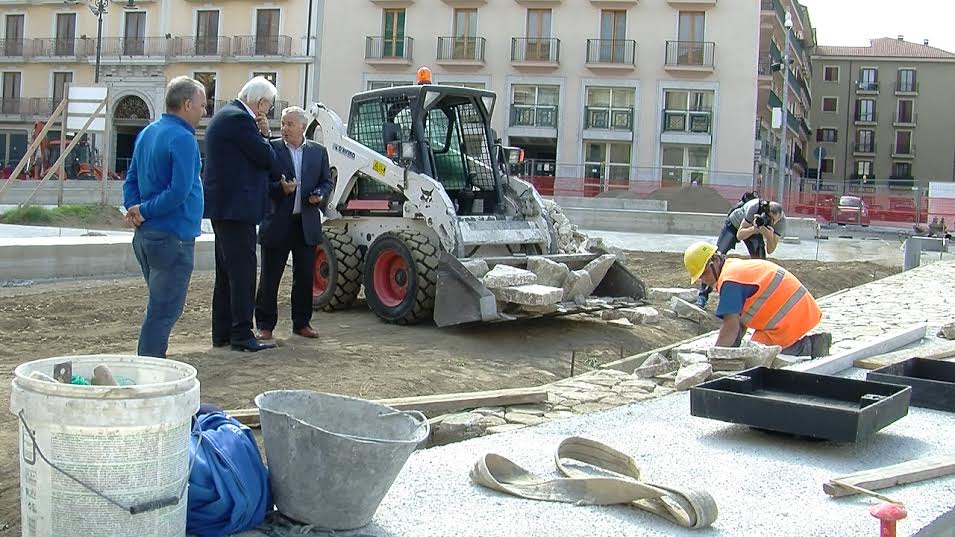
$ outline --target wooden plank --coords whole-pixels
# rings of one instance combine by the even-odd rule
[[[949,358],[955,356],[955,341],[943,340],[940,340],[909,349],[891,352],[866,358],[858,359],[853,363],[854,367],[868,369],[876,369],[894,364],[912,358],[939,359]]]
[[[859,494],[854,490],[840,486],[840,482],[870,490],[876,490],[940,477],[955,474],[955,455],[942,455],[913,460],[894,465],[872,469],[836,478],[823,485],[824,490],[829,496],[838,497]]]
[[[489,406],[505,406],[546,402],[548,393],[544,387],[534,387],[474,392],[443,394],[376,400],[375,402],[400,410],[417,410],[423,412],[438,413],[445,414],[461,410]],[[229,415],[244,424],[251,426],[259,424],[259,413],[257,408],[224,411]]]
[[[889,332],[871,341],[860,348],[840,354],[823,358],[815,359],[785,368],[797,371],[831,375],[852,367],[856,360],[890,352],[924,338],[927,331],[927,324],[923,323]]]

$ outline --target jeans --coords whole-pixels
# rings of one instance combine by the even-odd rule
[[[140,265],[148,288],[148,302],[140,333],[137,355],[165,358],[168,346],[168,341],[171,330],[182,314],[194,264],[195,240],[182,240],[173,234],[162,231],[139,228],[135,231],[132,243],[134,253]]]

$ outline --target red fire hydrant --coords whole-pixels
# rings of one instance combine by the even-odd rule
[[[873,506],[870,510],[870,514],[881,521],[879,537],[896,537],[896,522],[907,517],[907,511],[903,506],[891,503],[883,503]]]

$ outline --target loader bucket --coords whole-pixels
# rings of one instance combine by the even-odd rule
[[[478,322],[496,322],[529,318],[565,315],[631,307],[643,304],[647,294],[645,284],[619,261],[615,261],[595,290],[593,296],[608,299],[602,303],[594,305],[567,303],[561,303],[554,312],[547,313],[507,312],[501,311],[494,295],[482,282],[464,267],[461,261],[443,251],[439,262],[434,310],[434,320],[437,326],[442,327]],[[579,270],[602,254],[560,254],[541,256],[566,265],[571,270]],[[483,258],[491,269],[499,263],[526,269],[528,256]]]

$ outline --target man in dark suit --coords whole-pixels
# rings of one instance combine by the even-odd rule
[[[269,191],[271,201],[270,208],[259,230],[259,241],[261,245],[261,270],[255,308],[255,318],[259,340],[271,340],[277,320],[277,296],[279,286],[290,252],[292,256],[293,275],[291,298],[292,333],[313,339],[318,335],[310,325],[312,313],[312,287],[316,247],[321,241],[321,206],[332,190],[328,155],[326,149],[318,143],[304,139],[307,122],[305,111],[299,107],[290,107],[282,112],[282,138],[271,142],[276,155]]]
[[[206,157],[203,184],[205,195],[205,217],[210,219],[215,233],[215,282],[212,306],[212,340],[215,347],[230,345],[233,350],[254,352],[276,346],[258,341],[252,332],[256,269],[256,226],[264,217],[268,200],[267,191],[275,154],[268,138],[271,134],[267,115],[274,105],[277,91],[274,85],[263,77],[255,77],[244,86],[236,99],[217,112],[210,121],[206,130]]]

